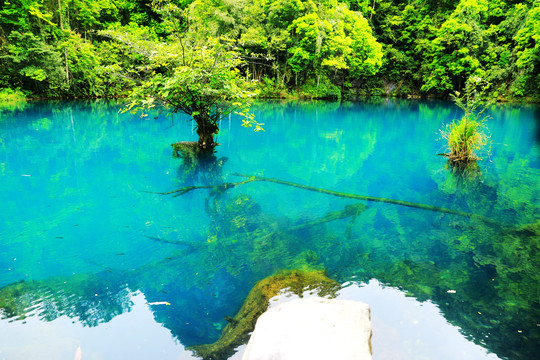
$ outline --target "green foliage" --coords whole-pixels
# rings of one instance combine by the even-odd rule
[[[213,136],[219,132],[219,120],[235,111],[243,117],[243,126],[254,127],[255,132],[262,130],[261,124],[257,123],[249,111],[251,98],[255,95],[251,90],[249,82],[241,75],[239,69],[243,64],[234,40],[226,38],[211,38],[204,41],[192,40],[177,34],[179,37],[171,37],[169,41],[159,41],[141,37],[140,35],[119,30],[102,32],[131,47],[137,53],[143,56],[145,66],[139,73],[143,78],[142,82],[132,90],[124,110],[143,113],[156,107],[161,106],[173,112],[183,112],[195,120],[200,147],[211,147],[215,145]]]
[[[77,33],[71,33],[60,45],[64,47],[66,55],[70,78],[70,91],[73,91],[81,96],[86,96],[101,95],[101,89],[98,89],[102,80],[99,73],[101,62],[96,52],[95,48],[92,44],[87,42]]]
[[[489,88],[489,84],[480,78],[472,75],[467,81],[463,96],[458,92],[452,96],[457,106],[465,112],[460,121],[453,120],[452,124],[448,125],[444,130],[439,130],[443,139],[447,140],[450,153],[445,155],[454,163],[466,163],[473,162],[479,159],[475,152],[487,145],[489,137],[485,123],[489,117],[483,115],[490,103],[486,103],[482,97]]]
[[[488,2],[484,0],[462,0],[458,5],[447,21],[443,23],[436,33],[437,37],[433,40],[429,55],[430,61],[425,65],[426,71],[422,90],[427,92],[433,89],[439,92],[443,92],[461,88],[461,83],[471,75],[483,75],[480,62],[478,58],[485,45],[485,29],[482,23],[488,8]]]
[[[26,98],[25,94],[18,89],[13,90],[8,88],[4,88],[0,89],[0,102],[3,106],[6,103],[11,103],[26,102]]]
[[[539,53],[540,3],[532,0],[521,2],[505,0],[449,0],[433,2],[422,0],[395,1],[383,0],[306,0],[197,0],[153,1],[71,0],[50,1],[36,0],[1,0],[0,5],[0,57],[5,64],[0,70],[0,85],[11,88],[20,88],[35,96],[58,97],[124,96],[138,80],[145,60],[128,51],[128,45],[115,48],[103,31],[132,31],[143,28],[155,41],[168,42],[182,34],[187,45],[203,44],[210,39],[225,37],[236,41],[237,52],[244,60],[242,76],[263,83],[267,77],[275,87],[263,86],[263,97],[291,95],[326,78],[341,91],[341,96],[362,94],[401,96],[411,95],[447,96],[454,91],[463,89],[467,78],[473,75],[483,77],[493,84],[490,90],[496,99],[522,98],[533,100],[540,96]]]
[[[44,93],[50,96],[57,96],[67,89],[67,85],[65,69],[65,65],[62,60],[62,53],[53,46],[49,45],[38,37],[29,32],[21,33],[14,31],[9,35],[10,44],[6,47],[6,55],[2,56],[11,74],[12,78],[11,82],[20,87],[38,93]]]
[[[471,161],[479,159],[473,151],[478,150],[482,147],[486,145],[485,135],[481,131],[484,124],[474,119],[464,117],[458,122],[453,122],[447,138],[451,153],[449,157],[454,161]]]
[[[288,98],[292,96],[289,93],[287,88],[284,83],[280,81],[276,78],[274,79],[267,76],[263,76],[256,84],[256,88],[259,98]]]
[[[225,3],[217,1],[197,0],[190,8],[190,29],[198,35],[213,36],[226,35],[239,40],[248,56],[253,78],[259,81],[266,76],[274,78],[282,84],[299,88],[315,76],[319,84],[322,76],[330,78],[332,74],[342,82],[376,73],[382,64],[381,46],[376,40],[367,21],[361,14],[351,11],[343,4],[333,1],[270,1],[258,0],[252,3],[246,3],[242,1]]]
[[[527,15],[525,24],[517,33],[515,37],[518,51],[516,65],[520,72],[516,80],[516,86],[514,92],[518,95],[526,95],[526,90],[533,90],[530,92],[537,92],[540,88],[540,4],[537,0]]]
[[[317,99],[333,99],[333,100],[341,98],[341,92],[339,88],[335,85],[325,76],[320,76],[316,79],[309,79],[305,84],[301,86],[299,90],[300,98],[308,99],[312,100]]]

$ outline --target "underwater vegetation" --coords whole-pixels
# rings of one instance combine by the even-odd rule
[[[540,334],[536,320],[539,314],[540,278],[537,270],[540,264],[540,222],[516,227],[475,214],[415,204],[411,207],[441,214],[434,218],[422,216],[421,211],[405,214],[398,208],[368,207],[362,204],[347,205],[343,211],[328,214],[303,225],[271,227],[270,232],[262,232],[260,208],[246,197],[240,196],[232,202],[250,211],[239,216],[237,207],[215,208],[215,213],[220,219],[219,224],[232,224],[232,228],[216,230],[213,238],[216,243],[220,243],[220,234],[230,236],[233,243],[240,242],[233,252],[242,253],[240,248],[251,241],[273,241],[265,256],[280,248],[272,263],[288,264],[282,260],[291,250],[283,242],[300,244],[302,240],[290,238],[298,233],[290,231],[302,229],[299,233],[301,239],[311,239],[302,245],[314,254],[324,268],[331,269],[330,276],[341,283],[354,277],[356,282],[376,278],[389,285],[398,287],[421,300],[430,300],[438,304],[451,322],[460,327],[469,338],[502,356],[525,359],[539,350]],[[509,209],[486,205],[494,191],[481,180],[481,173],[450,172],[448,176],[471,210],[491,208],[491,214],[504,219]],[[189,191],[209,188],[218,200],[228,189],[258,181],[266,181],[358,200],[357,196],[314,188],[270,178],[249,177],[245,182],[227,183],[212,186],[190,187]],[[333,232],[332,220],[349,219],[344,233]],[[400,205],[411,206],[391,199],[371,199],[365,196],[364,200]],[[250,236],[235,238],[239,224]],[[418,232],[417,242],[406,241],[409,232]],[[413,229],[406,229],[405,221],[417,223]],[[373,223],[386,231],[372,232]],[[265,257],[251,252],[255,259]],[[188,188],[184,188],[174,194],[182,194]],[[530,215],[538,216],[537,210]],[[223,216],[234,221],[229,223]]]
[[[448,321],[461,328],[466,336],[501,356],[516,359],[526,359],[538,353],[540,341],[537,320],[540,315],[540,276],[537,270],[540,262],[540,222],[518,227],[496,226],[478,219],[434,212],[438,225],[426,231],[426,223],[434,221],[434,216],[426,216],[424,211],[403,214],[396,207],[387,210],[388,204],[368,206],[348,203],[342,211],[332,211],[315,219],[300,223],[264,213],[261,208],[249,195],[238,193],[232,188],[226,192],[215,192],[207,199],[206,210],[212,221],[204,241],[187,243],[173,239],[155,238],[148,241],[164,241],[175,250],[167,258],[144,265],[127,273],[108,272],[18,283],[0,289],[0,306],[3,318],[22,320],[30,313],[36,313],[45,320],[51,320],[61,315],[80,318],[86,325],[93,326],[129,309],[129,293],[135,291],[143,292],[149,302],[166,300],[171,306],[153,308],[155,318],[165,326],[185,344],[205,359],[226,359],[237,346],[247,340],[247,334],[260,314],[267,308],[269,299],[285,287],[297,295],[310,288],[315,288],[323,295],[333,295],[343,282],[352,281],[360,283],[375,278],[386,284],[400,288],[421,301],[430,300],[439,305]],[[217,309],[215,317],[202,317],[196,303],[213,297]],[[414,242],[406,242],[404,234],[422,228],[426,234]],[[402,224],[408,215],[415,218],[417,228],[409,230]],[[367,224],[384,224],[384,233],[374,233]],[[214,344],[200,345],[210,338],[216,339]],[[251,282],[255,283],[253,290],[245,287]],[[221,329],[214,327],[216,323],[224,324]]]

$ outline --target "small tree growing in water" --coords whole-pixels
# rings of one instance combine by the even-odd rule
[[[203,45],[189,44],[188,50],[179,43],[167,44],[165,52],[151,59],[156,62],[162,73],[154,73],[152,77],[133,90],[130,96],[130,101],[126,109],[133,111],[145,110],[157,105],[161,105],[173,112],[181,112],[190,116],[196,124],[196,131],[199,137],[198,146],[210,148],[215,146],[214,136],[219,132],[219,120],[235,111],[243,117],[243,126],[252,127],[257,131],[262,130],[261,124],[255,122],[249,110],[251,99],[254,95],[249,89],[249,85],[244,77],[240,75],[238,68],[242,65],[242,61],[234,47],[234,42],[227,39],[211,39]]]
[[[493,101],[484,101],[483,98],[490,84],[478,76],[472,76],[467,80],[463,95],[456,91],[456,95],[450,95],[458,107],[464,111],[464,115],[459,121],[455,120],[440,131],[441,137],[447,141],[450,152],[442,154],[447,157],[451,165],[466,166],[480,159],[476,152],[486,147],[490,138],[486,124],[489,116],[484,114]]]
[[[199,148],[213,148],[216,144],[213,137],[219,132],[219,121],[234,111],[243,117],[243,126],[252,128],[256,131],[262,130],[262,124],[257,123],[250,111],[251,99],[255,95],[250,89],[250,82],[239,72],[244,63],[234,41],[226,38],[214,38],[202,40],[191,38],[181,30],[184,26],[183,11],[173,4],[159,0],[153,2],[154,9],[162,15],[165,26],[171,32],[166,41],[120,30],[109,30],[101,33],[124,43],[132,51],[142,56],[143,62],[139,72],[142,79],[129,95],[128,102],[124,109],[133,113],[142,112],[161,106],[174,113],[181,112],[191,117],[195,122]]]

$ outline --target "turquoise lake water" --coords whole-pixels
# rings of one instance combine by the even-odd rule
[[[155,114],[146,118],[119,113],[120,103],[107,101],[31,103],[19,108],[0,109],[0,359],[51,359],[72,358],[80,346],[83,359],[185,359],[194,357],[185,347],[217,341],[226,322],[225,317],[235,315],[255,282],[282,270],[308,266],[323,268],[344,287],[337,298],[365,301],[372,306],[374,359],[535,359],[540,353],[540,108],[533,105],[497,105],[490,110],[491,153],[483,155],[478,170],[463,174],[451,170],[439,153],[446,151],[438,130],[462,114],[451,102],[384,100],[354,103],[261,102],[253,108],[257,121],[264,123],[265,131],[256,133],[241,127],[236,115],[222,120],[215,156],[199,162],[172,157],[170,143],[197,138],[186,117]],[[488,217],[490,221],[380,202],[360,201],[270,182],[252,182],[218,193],[203,188],[178,196],[155,194],[190,186],[204,186],[246,180],[236,174],[256,175],[324,189],[436,206]],[[329,214],[338,218],[327,222]],[[233,358],[241,358],[242,348]]]

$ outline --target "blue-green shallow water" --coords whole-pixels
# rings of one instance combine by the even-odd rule
[[[384,100],[366,103],[260,103],[254,109],[258,121],[265,123],[265,132],[255,133],[241,127],[238,117],[223,120],[215,158],[198,164],[171,157],[171,142],[196,139],[185,117],[166,118],[160,115],[143,119],[118,112],[118,104],[104,101],[32,103],[21,109],[0,110],[0,283],[1,331],[11,332],[17,325],[19,341],[0,335],[0,356],[40,352],[39,342],[28,343],[26,339],[53,323],[57,332],[63,329],[61,321],[101,329],[103,338],[125,333],[130,326],[109,330],[129,313],[137,320],[146,316],[141,307],[155,318],[135,328],[150,338],[157,332],[151,324],[162,324],[174,354],[175,348],[216,341],[225,322],[224,317],[236,314],[253,283],[281,269],[308,265],[323,266],[332,278],[347,286],[370,289],[365,283],[374,278],[386,288],[399,289],[421,303],[434,305],[464,338],[487,350],[470,358],[485,358],[485,351],[510,359],[533,359],[540,353],[540,286],[537,224],[540,214],[540,164],[539,107],[507,104],[493,108],[489,125],[493,144],[491,156],[480,163],[480,172],[465,177],[451,173],[437,154],[445,150],[437,130],[461,114],[451,103]],[[248,183],[218,195],[202,189],[176,197],[153,194],[192,185],[204,185],[243,180],[234,173],[260,175],[331,190],[421,203],[479,214],[500,222],[499,226],[468,218],[383,203],[369,203],[361,214],[321,224],[319,219],[361,202],[266,182]],[[421,345],[410,343],[407,352],[442,359],[433,346],[438,339]],[[410,330],[374,325],[374,339]],[[107,358],[116,358],[109,342],[97,341],[93,349]],[[124,341],[136,348],[154,349],[156,343],[129,338]],[[393,349],[374,343],[374,355],[381,359]],[[385,302],[385,293],[369,298],[373,309]],[[49,358],[58,358],[61,351],[75,352],[72,341]],[[145,305],[165,301],[172,305]],[[91,335],[79,334],[80,343]]]

